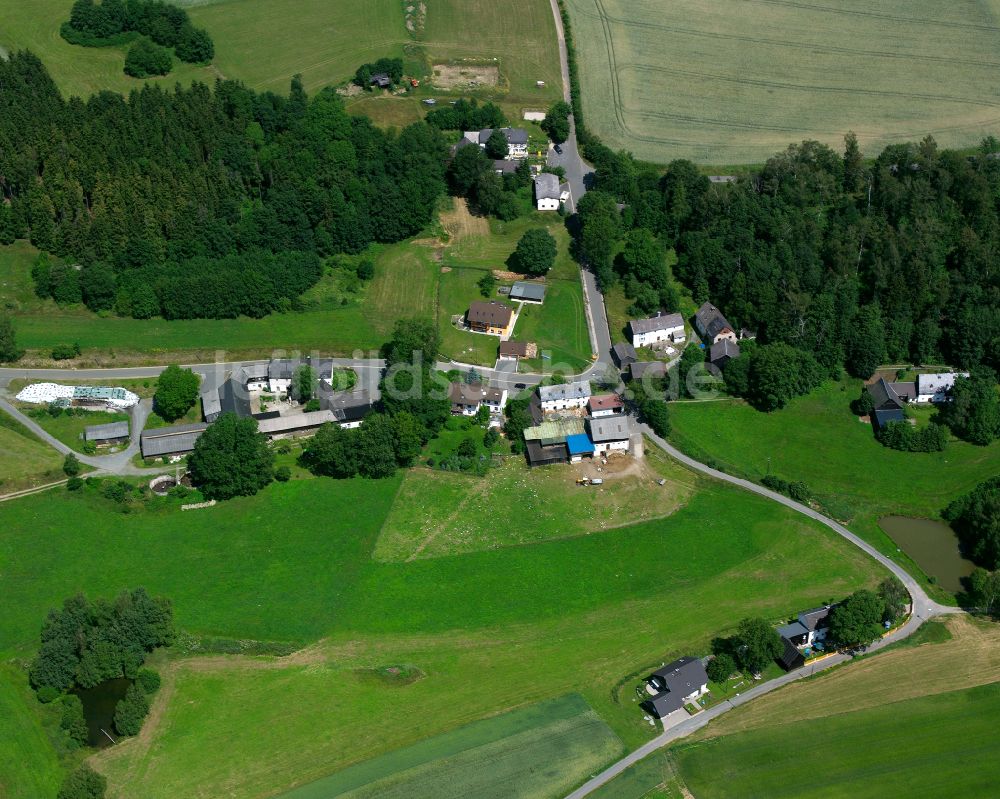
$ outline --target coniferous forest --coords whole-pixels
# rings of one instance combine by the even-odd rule
[[[87,99],[64,100],[39,59],[22,51],[0,65],[0,244],[27,236],[36,246],[83,268],[36,268],[36,287],[40,294],[85,302],[95,311],[110,310],[140,318],[156,315],[172,318],[259,316],[288,307],[322,275],[321,257],[337,253],[357,253],[373,242],[395,242],[415,234],[430,222],[438,197],[444,193],[447,150],[439,130],[422,122],[396,132],[378,130],[367,118],[349,116],[332,88],[309,98],[294,78],[288,96],[255,92],[233,81],[166,90],[147,86],[125,97],[105,91]]]

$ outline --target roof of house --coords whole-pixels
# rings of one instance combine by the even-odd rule
[[[511,299],[526,299],[540,302],[544,300],[546,288],[543,284],[524,281],[519,281],[514,283],[511,288],[510,295]]]
[[[637,354],[632,344],[623,342],[613,345],[612,352],[620,366],[626,366],[628,363],[637,361]]]
[[[564,442],[571,436],[585,433],[584,420],[577,418],[559,420],[543,422],[535,426],[526,428],[523,434],[526,441],[537,440],[546,443]]]
[[[502,174],[515,174],[520,162],[516,160],[506,159],[493,160],[493,166],[494,170]]]
[[[222,411],[220,393],[220,389],[213,389],[201,394],[202,414],[206,419],[218,416]]]
[[[683,316],[679,313],[671,313],[669,314],[657,314],[657,316],[644,319],[632,320],[628,323],[633,335],[654,332],[664,330],[671,330],[679,328],[683,329],[684,325]]]
[[[623,408],[624,404],[620,397],[615,394],[605,394],[607,395],[592,396],[588,401],[588,407],[591,412],[602,410],[611,410]]]
[[[257,423],[259,432],[269,436],[287,432],[318,427],[325,423],[337,421],[333,412],[329,410],[321,410],[302,413],[298,413],[261,420]]]
[[[84,427],[84,439],[88,441],[113,439],[129,437],[129,423],[126,421],[103,424]]]
[[[653,377],[663,377],[666,373],[665,363],[659,361],[637,361],[629,364],[629,372],[633,380],[640,379],[648,374]]]
[[[725,329],[733,329],[731,325],[718,308],[706,301],[698,310],[695,315],[696,322],[700,332],[705,336],[709,338],[713,338]]]
[[[567,449],[570,455],[589,454],[593,454],[595,450],[594,445],[590,438],[584,432],[567,436],[566,441]]]
[[[624,415],[617,415],[608,417],[594,418],[587,420],[591,438],[596,443],[626,440],[630,438],[633,432],[631,418]]]
[[[505,137],[509,145],[526,145],[528,142],[528,134],[525,129],[505,127],[499,130]],[[493,129],[488,129],[479,130],[478,137],[478,142],[483,145],[486,144],[493,132]]]
[[[272,359],[267,366],[267,375],[269,379],[291,379],[298,368],[304,366],[312,367],[318,379],[327,379],[332,376],[333,364],[332,359],[323,359],[313,360],[308,357],[304,359]]]
[[[813,631],[819,628],[825,627],[828,622],[828,617],[833,606],[823,606],[798,613],[797,619],[809,631]]]
[[[366,389],[357,389],[352,391],[328,392],[320,397],[321,407],[332,412],[336,420],[340,422],[360,420],[369,413],[374,404],[370,392]]]
[[[727,339],[723,339],[711,345],[709,361],[714,362],[725,357],[732,359],[740,357],[740,348],[738,344]]]
[[[880,428],[891,422],[903,422],[906,418],[902,409],[898,408],[891,408],[889,409],[875,409],[874,414],[875,420],[875,424]]]
[[[140,435],[141,452],[144,457],[152,457],[169,454],[192,451],[196,441],[208,426],[204,423],[194,423],[148,430],[144,430]]]
[[[513,314],[513,309],[502,303],[495,301],[476,301],[470,304],[467,314],[467,320],[471,323],[476,323],[499,327],[505,327],[509,324]]]
[[[668,664],[653,672],[651,676],[656,677],[665,684],[668,691],[682,697],[689,695],[708,683],[707,673],[701,659],[690,656],[684,656]]]
[[[587,398],[591,396],[591,390],[589,381],[583,380],[568,383],[546,386],[539,386],[538,391],[539,398],[543,402],[563,401]]]
[[[912,401],[917,397],[916,382],[895,382],[890,384],[897,397],[902,400],[907,401]]]
[[[778,660],[785,669],[789,671],[804,665],[805,659],[801,652],[787,639],[783,639],[784,649]]]
[[[552,199],[559,200],[561,195],[558,175],[543,172],[535,176],[534,181],[535,193],[536,199]]]
[[[376,84],[380,86],[385,86],[391,83],[389,76],[385,73],[378,73],[371,75],[370,84]]]
[[[503,357],[526,357],[527,353],[527,342],[517,342],[508,340],[500,342],[499,349],[499,354]]]
[[[885,379],[880,377],[877,381],[867,386],[867,390],[872,399],[876,409],[884,408],[884,406],[889,405],[898,408],[902,408],[903,402],[896,389],[897,384],[889,383]]]
[[[658,718],[662,718],[682,708],[684,703],[682,695],[670,691],[657,694],[648,701],[648,706]]]
[[[244,384],[234,377],[223,383],[218,390],[220,413],[231,412],[242,418],[252,415],[251,403]]]
[[[916,390],[919,395],[932,394],[944,391],[953,387],[958,376],[969,377],[968,373],[928,373],[926,374],[918,374],[916,378]]]
[[[453,404],[468,405],[478,405],[483,402],[497,404],[501,402],[503,397],[503,389],[492,387],[482,384],[468,384],[460,382],[452,382],[449,389],[449,399]]]
[[[562,462],[566,461],[568,456],[565,442],[548,445],[543,445],[541,441],[537,440],[526,440],[526,452],[528,459],[530,465],[536,466]]]
[[[268,378],[269,364],[265,363],[258,363],[254,364],[248,364],[242,367],[234,373],[234,377],[240,380],[244,385],[252,380],[260,380]]]
[[[809,631],[801,622],[796,621],[791,623],[783,625],[777,628],[778,634],[782,637],[788,639],[807,635]]]

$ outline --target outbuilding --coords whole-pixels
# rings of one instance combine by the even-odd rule
[[[99,447],[115,445],[127,442],[129,438],[129,425],[128,421],[124,421],[84,427],[84,440]]]
[[[509,296],[511,300],[538,304],[542,304],[544,300],[546,289],[544,285],[539,283],[523,281],[518,281],[512,285]]]
[[[557,175],[542,172],[534,177],[534,190],[537,211],[558,211],[561,203],[561,193],[559,179]]]

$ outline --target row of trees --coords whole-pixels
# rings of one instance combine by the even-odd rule
[[[75,687],[88,688],[110,679],[124,677],[134,680],[147,654],[157,647],[169,645],[174,637],[172,609],[169,600],[151,597],[143,588],[121,593],[113,602],[99,599],[92,602],[81,595],[65,600],[61,609],[50,610],[42,629],[40,649],[30,668],[30,678],[41,699],[49,701]]]
[[[426,122],[442,130],[476,131],[491,128],[496,129],[506,126],[509,122],[500,107],[488,101],[480,106],[476,99],[468,100],[463,98],[446,107],[441,107],[430,111],[426,116]]]
[[[994,477],[979,484],[968,494],[954,501],[944,510],[943,515],[953,528],[958,536],[965,554],[976,563],[990,570],[1000,569],[1000,477]]]
[[[444,192],[447,149],[439,129],[421,122],[399,131],[381,131],[363,117],[351,117],[332,88],[309,99],[296,77],[287,96],[255,92],[231,80],[168,90],[147,86],[125,98],[105,91],[87,99],[64,100],[37,57],[22,51],[0,62],[0,85],[4,85],[4,112],[0,118],[0,243],[28,236],[37,247],[83,269],[49,269],[49,292],[59,303],[86,302],[89,307],[142,318],[161,313],[172,317],[260,315],[292,306],[299,293],[319,279],[319,258],[339,253],[359,253],[374,241],[395,242],[414,234],[430,222],[438,197]]]
[[[191,63],[206,63],[214,57],[214,42],[205,30],[194,27],[185,10],[158,0],[103,0],[98,3],[93,0],[76,0],[71,8],[70,19],[61,26],[61,36],[72,44],[97,47],[120,43],[130,36],[141,33],[147,43],[153,43],[162,48],[172,48],[179,60]],[[166,74],[161,72],[148,74]]]

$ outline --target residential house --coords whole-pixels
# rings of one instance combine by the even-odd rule
[[[528,157],[528,133],[525,129],[505,127],[500,129],[507,142],[508,148],[507,159],[521,160]],[[484,150],[487,143],[493,133],[493,129],[484,129],[477,132],[466,132],[465,137],[478,144]]]
[[[708,692],[708,675],[701,660],[690,656],[684,656],[654,671],[647,679],[648,690],[655,692],[651,700],[647,701],[644,706],[660,719],[671,713],[681,709],[686,703],[694,701]]]
[[[534,177],[534,192],[537,211],[558,211],[561,203],[561,191],[558,177],[554,174],[542,172]]]
[[[627,369],[630,364],[638,361],[637,354],[632,344],[621,342],[623,343],[617,343],[612,346],[612,355],[621,370]]]
[[[499,358],[511,358],[516,359],[528,357],[529,344],[525,342],[518,342],[507,340],[501,342],[499,346]]]
[[[633,428],[631,418],[625,414],[608,417],[587,419],[587,426],[594,449],[594,455],[606,455],[613,452],[629,452]]]
[[[268,384],[268,363],[258,363],[245,365],[236,371],[233,376],[249,391],[262,390],[267,388]]]
[[[484,406],[488,408],[492,417],[501,413],[507,398],[507,390],[481,384],[450,383],[449,398],[451,403],[453,415],[475,416],[479,409]]]
[[[683,318],[679,312],[669,314],[658,314],[654,317],[637,320],[630,320],[628,325],[633,347],[651,346],[665,342],[684,342],[686,337]]]
[[[915,402],[921,404],[946,402],[950,399],[949,392],[954,385],[957,377],[970,377],[968,372],[962,373],[939,373],[917,374],[916,381]]]
[[[542,413],[580,409],[585,407],[591,395],[590,381],[576,381],[569,383],[546,386],[539,386],[538,393]]]
[[[711,345],[709,352],[709,361],[721,370],[729,361],[740,357],[740,348],[738,344],[727,338],[724,338]]]
[[[628,371],[630,380],[635,381],[641,380],[647,377],[652,378],[663,378],[666,374],[666,367],[664,363],[660,361],[637,361],[629,364]]]
[[[505,175],[511,175],[515,174],[520,163],[518,160],[508,159],[493,160],[493,166],[495,173],[502,176]]]
[[[318,396],[321,409],[329,411],[333,414],[333,419],[341,428],[350,429],[360,427],[363,420],[374,408],[374,402],[370,392],[366,389],[334,392],[328,383],[321,381]]]
[[[618,395],[614,394],[607,394],[605,395],[593,396],[589,398],[587,405],[588,411],[592,418],[599,418],[623,414],[624,412],[624,403]]]
[[[874,409],[870,419],[875,427],[880,428],[890,422],[905,421],[905,416],[903,409],[904,403],[915,397],[915,383],[889,383],[883,377],[866,387],[873,402]]]
[[[543,303],[545,296],[546,289],[544,285],[539,283],[523,281],[518,281],[512,285],[509,296],[511,300],[539,304]]]
[[[737,335],[733,327],[720,311],[712,303],[706,302],[698,310],[695,315],[695,326],[704,343],[709,346],[723,339],[728,339],[735,343],[737,339]]]
[[[332,380],[333,361],[329,359],[313,361],[309,356],[303,359],[272,359],[268,365],[268,390],[273,393],[284,393],[289,391],[293,377],[298,369],[303,366],[309,366],[314,370],[317,380]]]
[[[496,301],[477,301],[470,304],[466,317],[467,322],[472,331],[493,335],[497,335],[504,339],[508,338],[512,334],[515,317],[512,307]]]
[[[196,441],[208,426],[204,423],[194,423],[154,429],[143,431],[140,436],[140,450],[143,458],[166,457],[185,455],[193,451]]]
[[[780,636],[795,646],[800,648],[811,647],[825,640],[829,623],[829,616],[833,606],[826,605],[799,613],[795,621],[781,626],[777,630]]]
[[[129,425],[127,421],[95,425],[84,427],[84,441],[99,447],[114,445],[127,442],[129,438]]]

